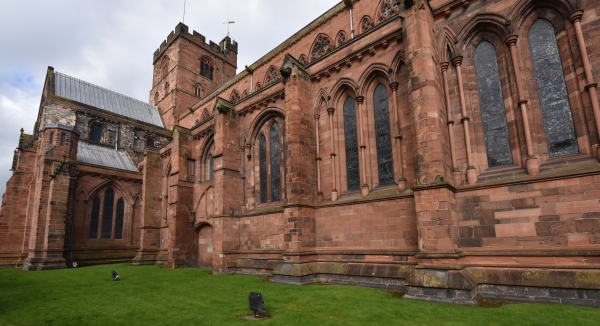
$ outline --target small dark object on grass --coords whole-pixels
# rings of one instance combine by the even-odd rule
[[[266,311],[263,298],[261,294],[255,292],[251,292],[249,296],[249,306],[250,310],[254,311],[255,315],[255,317],[260,318],[261,318],[265,317],[265,313]]]
[[[120,280],[120,277],[118,273],[114,270],[112,272],[112,276],[113,280],[118,281]]]

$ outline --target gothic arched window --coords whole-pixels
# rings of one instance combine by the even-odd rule
[[[280,78],[279,71],[273,66],[271,66],[268,71],[265,80],[267,85],[275,82],[279,80]]]
[[[125,205],[124,201],[121,197],[117,202],[116,220],[115,223],[115,239],[123,239],[124,218],[125,210]]]
[[[197,83],[194,87],[194,94],[196,97],[200,97],[201,95],[201,86],[198,84]]]
[[[392,148],[390,128],[389,108],[388,103],[388,93],[386,87],[382,84],[378,84],[374,92],[374,104],[375,126],[376,145],[377,153],[379,177],[379,183],[381,185],[394,183],[393,155]]]
[[[113,188],[108,188],[105,192],[103,208],[102,224],[101,237],[103,239],[111,239],[112,237],[113,216],[114,204],[114,196],[115,194]]]
[[[379,22],[385,21],[386,20],[399,12],[399,4],[397,0],[384,0],[381,7],[380,6],[379,15]]]
[[[259,165],[260,199],[260,203],[266,203],[267,201],[267,159],[266,139],[264,135],[261,134],[259,141]]]
[[[91,215],[90,224],[90,230],[89,237],[92,239],[97,239],[98,237],[99,218],[100,210],[100,198],[96,196],[93,200],[92,203]]]
[[[347,40],[346,33],[344,31],[340,31],[337,35],[336,40],[337,47],[338,47],[344,44]]]
[[[257,83],[256,86],[256,91],[260,91],[262,89],[262,85],[259,83]]]
[[[97,142],[101,142],[102,136],[102,126],[97,124],[93,124],[90,129],[90,134],[89,139],[92,141]]]
[[[200,67],[200,74],[205,77],[211,80],[213,79],[214,67],[212,61],[211,62],[208,58],[204,58],[201,60]]]
[[[298,59],[301,64],[305,65],[309,62],[308,61],[306,57],[307,56],[303,54],[301,55],[300,55],[299,59]]]
[[[323,34],[319,34],[316,39],[312,49],[311,52],[311,61],[313,61],[321,57],[327,53],[333,50],[333,48],[331,40],[327,36]]]
[[[166,77],[168,73],[168,69],[169,59],[170,58],[166,57],[162,60],[161,67],[161,78],[165,78]]]
[[[231,103],[235,103],[239,101],[240,99],[239,93],[238,92],[234,90],[231,95],[230,97],[230,101]]]
[[[371,29],[374,25],[370,17],[366,16],[361,20],[360,27],[361,25],[361,32],[364,33]]]
[[[490,167],[513,163],[512,156],[509,140],[509,136],[503,97],[502,92],[499,71],[496,56],[496,51],[493,45],[486,41],[482,41],[477,47],[474,53],[474,57],[478,92],[488,163],[489,168]]]
[[[345,152],[346,154],[346,164],[347,184],[348,190],[356,190],[360,189],[359,160],[357,131],[356,108],[355,100],[351,97],[347,97],[344,103],[343,109],[344,123]]]
[[[281,169],[280,149],[279,138],[280,132],[278,124],[274,122],[271,127],[270,132],[270,153],[271,175],[271,201],[281,201]]]
[[[579,153],[576,135],[560,56],[553,27],[551,23],[545,20],[537,19],[529,30],[528,35],[539,98],[550,157]]]

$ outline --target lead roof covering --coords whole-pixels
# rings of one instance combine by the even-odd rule
[[[83,141],[79,141],[78,146],[77,161],[90,164],[134,172],[138,172],[137,169],[124,150],[116,150],[113,148],[105,146],[97,145]]]
[[[62,97],[94,107],[118,114],[137,120],[164,128],[160,113],[157,107],[144,102],[89,83],[61,73],[55,72],[54,76],[55,80],[55,94]]]

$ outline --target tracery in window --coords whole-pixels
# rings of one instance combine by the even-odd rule
[[[98,237],[99,220],[100,208],[100,198],[97,196],[93,198],[92,204],[91,215],[90,224],[90,228],[89,237],[92,239],[97,239]]]
[[[115,194],[113,188],[109,188],[105,190],[103,209],[102,224],[101,239],[111,239],[112,237],[113,212],[114,206],[114,196]]]
[[[579,153],[576,135],[560,56],[552,23],[538,18],[530,28],[528,35],[539,98],[550,157]]]
[[[231,103],[235,103],[239,101],[240,99],[239,93],[238,92],[234,90],[231,95],[230,97],[230,101]]]
[[[344,103],[343,109],[344,121],[344,136],[345,142],[346,164],[347,186],[349,190],[356,190],[360,189],[359,160],[359,155],[356,114],[356,107],[355,100],[351,97],[347,97]]]
[[[196,84],[194,87],[194,96],[199,97],[201,97],[201,88],[199,84]]]
[[[311,61],[313,61],[321,57],[329,52],[333,50],[333,48],[332,43],[329,37],[323,34],[319,34],[317,37],[315,42],[311,51]]]
[[[268,198],[267,189],[267,157],[266,140],[265,136],[261,134],[259,138],[259,166],[260,200],[261,203],[266,203]]]
[[[382,84],[378,84],[374,92],[374,104],[375,126],[376,145],[377,153],[379,177],[379,184],[382,185],[394,183],[393,156],[391,138],[388,99],[388,95],[386,87]]]
[[[125,209],[125,205],[124,201],[121,197],[117,202],[116,220],[115,223],[115,239],[123,239],[124,217]]]
[[[262,89],[262,85],[260,83],[260,82],[256,84],[256,91],[260,91]]]
[[[398,14],[399,10],[399,5],[398,0],[384,0],[380,8],[379,13],[379,22],[385,21],[394,15]]]
[[[205,108],[202,113],[200,121],[203,122],[211,118],[211,116],[207,109]]]
[[[302,54],[301,56],[300,54],[299,61],[300,63],[304,65],[305,65],[309,62],[308,61],[306,57],[306,55]]]
[[[488,166],[491,167],[513,163],[510,145],[506,115],[502,92],[499,71],[496,56],[496,51],[493,45],[486,41],[482,41],[477,47],[474,53],[474,57],[479,100],[488,162]]]
[[[344,44],[347,40],[346,33],[344,31],[340,31],[337,35],[336,40],[337,47],[338,47]]]
[[[205,77],[211,80],[213,79],[214,67],[212,61],[207,58],[203,58],[201,61],[200,66],[200,74]]]
[[[90,134],[89,139],[92,141],[97,142],[101,142],[102,134],[102,126],[97,124],[93,124],[90,129]]]
[[[265,84],[268,84],[266,85],[273,83],[277,81],[281,78],[278,69],[273,66],[271,66],[268,71],[265,80]]]
[[[370,17],[366,16],[361,20],[360,27],[361,25],[361,32],[364,33],[371,29],[374,26],[372,21]]]
[[[271,201],[281,201],[281,170],[280,147],[279,140],[280,130],[278,125],[275,121],[271,126],[270,133],[270,153],[271,175]]]

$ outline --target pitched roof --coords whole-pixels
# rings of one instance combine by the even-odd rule
[[[157,107],[144,102],[115,92],[55,71],[54,77],[55,87],[55,94],[62,97],[94,107],[118,114],[137,120],[165,128],[160,113]]]
[[[137,169],[123,150],[115,150],[114,148],[88,143],[84,141],[79,141],[78,146],[77,161],[80,162],[111,168],[135,172],[137,172]]]

